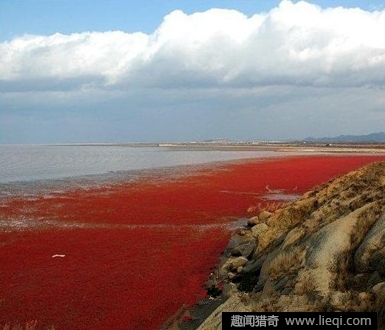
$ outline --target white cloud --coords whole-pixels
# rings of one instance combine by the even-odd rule
[[[234,10],[215,9],[189,15],[179,11],[171,12],[153,34],[127,33],[119,31],[78,33],[69,35],[57,34],[49,36],[22,36],[0,44],[0,142],[35,143],[77,141],[134,141],[201,140],[216,137],[239,139],[284,139],[346,134],[364,134],[382,130],[385,117],[385,39],[382,34],[385,29],[385,10],[371,12],[340,7],[324,9],[305,2],[294,3],[284,0],[280,5],[269,12],[248,17]]]
[[[277,85],[354,86],[384,84],[385,52],[385,10],[369,12],[358,9],[334,8],[324,9],[305,2],[294,3],[284,0],[278,7],[265,14],[257,14],[249,18],[234,10],[214,9],[204,12],[187,15],[180,11],[175,11],[166,16],[157,30],[151,35],[140,33],[131,34],[118,31],[102,32],[87,32],[68,35],[56,34],[49,36],[23,36],[0,44],[1,65],[0,70],[1,86],[4,91],[33,90],[64,90],[81,88],[88,86],[102,88],[121,88],[129,86],[144,87],[202,87]]]
[[[149,37],[142,33],[129,34],[118,31],[101,33],[89,32],[69,35],[55,34],[51,36],[25,36],[0,44],[0,58],[2,59],[1,74],[2,79],[6,81],[53,80],[79,80],[83,83],[106,82],[118,76],[122,70],[127,70],[132,62],[143,50]]]

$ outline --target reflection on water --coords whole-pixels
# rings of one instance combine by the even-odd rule
[[[174,150],[158,147],[149,147],[103,146],[86,146],[22,145],[0,145],[0,183],[53,179],[102,174],[108,174],[112,175],[118,172],[166,167],[172,166],[201,164],[222,161],[250,158],[272,157],[284,154],[272,151],[236,151],[214,150]]]

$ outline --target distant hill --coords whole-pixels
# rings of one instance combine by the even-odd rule
[[[335,137],[331,137],[315,138],[309,137],[302,141],[306,142],[329,143],[380,143],[384,142],[385,144],[385,132],[380,132],[378,133],[373,133],[366,135],[342,135]]]

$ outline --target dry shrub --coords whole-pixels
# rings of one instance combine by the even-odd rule
[[[295,207],[291,206],[292,207],[287,207],[275,213],[278,215],[266,223],[270,226],[274,225],[275,229],[285,231],[289,230],[299,223],[305,221],[309,216],[307,211],[300,208]]]
[[[267,266],[268,272],[268,276],[272,279],[283,276],[289,276],[293,273],[297,271],[300,266],[302,262],[303,256],[303,251],[298,248],[294,249],[287,249],[280,252],[276,255],[268,262]]]
[[[303,273],[300,280],[296,283],[295,288],[295,293],[298,295],[314,295],[316,292],[316,284],[313,277],[312,276],[309,272],[304,272],[306,273]]]
[[[255,304],[253,306],[253,311],[256,312],[277,312],[277,298],[275,297],[264,297],[266,298],[256,301]]]

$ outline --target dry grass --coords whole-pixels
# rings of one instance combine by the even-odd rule
[[[254,205],[251,205],[247,210],[248,213],[251,214],[257,214],[261,212],[262,211],[267,211],[273,213],[284,206],[286,204],[283,202],[276,201],[272,202],[264,203],[266,202],[260,202]]]
[[[303,251],[297,247],[293,249],[287,249],[278,253],[270,261],[266,261],[267,271],[266,275],[273,280],[280,276],[282,274],[286,274],[286,276],[290,276],[290,274],[296,273],[301,266],[303,258]]]
[[[311,274],[307,272],[306,272],[301,276],[301,280],[296,283],[295,288],[295,294],[298,295],[316,295],[316,289],[317,289],[315,281]]]
[[[277,312],[277,298],[275,297],[268,297],[270,298],[265,298],[260,300],[256,300],[254,304],[253,305],[253,312]]]
[[[267,224],[269,227],[273,227],[278,233],[278,231],[282,232],[286,232],[298,224],[305,221],[310,215],[306,209],[298,207],[290,206],[291,207],[286,207],[279,210],[273,216],[268,219]]]

